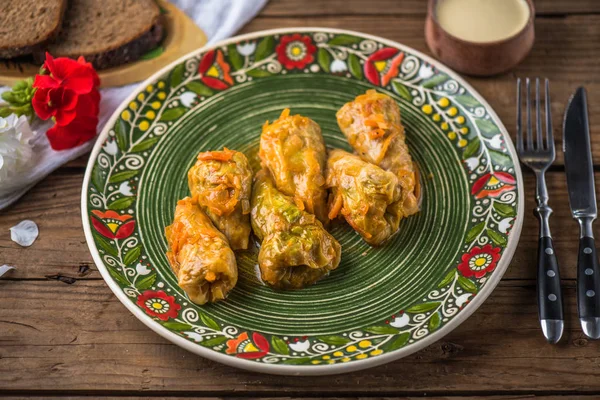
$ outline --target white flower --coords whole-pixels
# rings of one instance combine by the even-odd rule
[[[390,322],[390,326],[394,327],[395,328],[401,328],[409,324],[410,318],[405,312],[401,317],[395,317],[393,321]]]
[[[432,67],[426,64],[422,64],[419,70],[419,72],[418,74],[421,79],[427,79],[433,76],[434,72]]]
[[[479,158],[475,157],[472,157],[465,160],[465,161],[470,171],[473,171],[478,167],[479,163]]]
[[[504,219],[498,224],[498,228],[502,233],[506,234],[508,230],[510,227],[511,221],[514,219],[511,217],[509,217]]]
[[[180,98],[181,104],[188,108],[190,108],[192,104],[195,100],[197,96],[194,92],[189,91],[180,95]]]
[[[7,265],[6,264],[1,266],[0,267],[0,277],[10,270],[15,269],[13,266]]]
[[[4,192],[8,193],[22,182],[17,177],[30,166],[33,160],[32,140],[35,134],[31,129],[25,116],[18,117],[12,114],[6,118],[0,117],[0,195]]]
[[[343,72],[347,70],[348,69],[346,64],[344,61],[336,59],[331,63],[330,70],[333,73]]]
[[[136,272],[140,275],[146,275],[150,273],[150,269],[149,269],[144,265],[140,263],[138,263],[135,268],[136,268]]]
[[[252,41],[254,42],[248,42],[244,44],[237,44],[236,48],[241,55],[246,56],[253,54],[256,48],[256,42]]]
[[[467,302],[472,295],[472,293],[467,293],[460,296],[456,299],[456,304],[459,308],[460,307]]]
[[[310,342],[307,340],[303,340],[305,341],[299,341],[294,343],[290,343],[289,346],[293,351],[298,352],[306,352],[310,346]]]
[[[23,220],[18,224],[10,228],[11,234],[11,240],[24,247],[31,246],[39,235],[39,231],[38,227],[34,221],[28,220]]]
[[[195,332],[191,331],[187,332],[184,332],[185,335],[194,340],[198,342],[200,342],[203,340],[203,336]]]
[[[124,181],[126,182],[121,183],[119,187],[119,191],[122,195],[127,196],[132,196],[133,194],[131,190],[131,188],[128,181]]]
[[[498,134],[494,136],[489,142],[492,147],[497,149],[501,149],[502,144],[501,135],[502,134]]]
[[[107,141],[103,147],[104,151],[110,155],[114,155],[117,153],[118,147],[116,141],[117,140],[109,140],[111,141]]]

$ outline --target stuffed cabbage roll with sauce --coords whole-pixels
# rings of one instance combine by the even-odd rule
[[[278,189],[285,194],[293,197],[298,207],[316,215],[321,222],[327,223],[327,193],[325,187],[324,171],[327,158],[325,144],[319,125],[309,118],[299,115],[289,115],[290,109],[285,109],[279,118],[270,124],[266,121],[262,131],[259,154],[262,166],[269,171]]]
[[[234,253],[230,247],[226,237],[216,228],[208,217],[190,197],[186,197],[178,202],[176,209],[173,223],[165,229],[169,249],[166,255],[177,278],[179,286],[185,291],[192,302],[200,305],[224,299],[237,282],[238,274],[236,259]]]
[[[419,210],[418,199],[418,172],[413,162],[406,144],[404,128],[401,123],[400,109],[398,105],[390,96],[369,89],[365,94],[357,96],[354,101],[345,104],[336,114],[338,125],[356,152],[365,160],[375,164],[397,176],[399,184],[402,190],[399,202],[393,206],[393,210],[399,222],[401,218],[415,214]]]
[[[363,238],[368,243],[375,246],[381,244],[396,232],[398,225],[398,220],[391,205],[397,202],[400,196],[400,190],[397,177],[392,173],[364,160],[357,156],[338,149],[330,150],[327,168],[327,186],[332,188],[332,197],[330,205],[329,218],[334,220],[340,213],[345,219]]]
[[[249,237],[251,230],[249,215],[252,178],[252,170],[246,157],[243,153],[225,148],[223,151],[213,151],[200,153],[194,166],[188,171],[188,185],[193,198],[208,216],[216,227],[226,236],[233,250],[247,249]]]
[[[276,288],[289,289],[298,289],[314,283],[332,270],[336,269],[340,261],[341,253],[341,247],[334,237],[329,234],[315,216],[299,208],[293,199],[279,191],[267,171],[261,170],[255,175],[252,197],[251,221],[254,232],[261,243],[258,259],[262,280],[266,283]]]

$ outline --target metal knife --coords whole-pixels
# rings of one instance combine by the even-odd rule
[[[577,293],[579,317],[583,332],[589,337],[595,339],[600,338],[600,268],[593,234],[592,225],[597,216],[597,209],[593,166],[591,150],[586,91],[581,86],[570,99],[565,114],[563,128],[563,147],[570,205],[573,217],[580,224],[580,236],[577,271]]]

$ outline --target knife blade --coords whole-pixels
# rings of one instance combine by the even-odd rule
[[[575,93],[569,101],[565,115],[563,134],[563,147],[570,207],[574,218],[583,217],[597,217],[597,211],[593,165],[591,150],[586,91],[581,86]]]
[[[569,200],[573,218],[577,220],[580,226],[580,238],[577,271],[577,293],[579,317],[583,332],[589,337],[595,339],[600,338],[600,270],[592,228],[592,224],[597,216],[597,210],[593,164],[591,150],[586,91],[580,86],[571,98],[565,113],[563,128],[563,147]]]

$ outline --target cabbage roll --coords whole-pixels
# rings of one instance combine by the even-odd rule
[[[324,140],[319,125],[309,118],[299,115],[289,116],[289,109],[285,109],[279,118],[271,124],[265,123],[262,131],[259,154],[262,166],[268,169],[278,190],[293,198],[299,208],[315,215],[323,223],[327,223],[327,193],[325,187],[324,171],[327,157]]]
[[[188,171],[188,185],[193,198],[208,216],[212,222],[227,238],[233,250],[247,249],[249,237],[251,231],[249,215],[252,178],[252,170],[246,157],[243,153],[226,149],[222,151],[203,152],[198,155],[196,164]]]
[[[329,155],[327,169],[327,186],[332,188],[332,200],[330,204],[329,218],[333,219],[341,214],[350,225],[371,245],[380,245],[397,231],[397,219],[391,206],[398,201],[400,194],[400,189],[396,175],[343,150],[333,149]]]
[[[398,105],[390,96],[369,89],[365,94],[357,96],[354,101],[345,104],[336,114],[338,125],[354,149],[364,160],[375,164],[397,176],[401,190],[400,201],[391,208],[399,224],[401,218],[417,213],[419,208],[418,201],[418,179],[416,166],[413,162],[406,144],[404,128],[401,123],[400,109]]]
[[[176,209],[173,223],[165,229],[169,249],[166,255],[177,278],[179,286],[185,291],[192,302],[202,305],[206,303],[224,299],[237,282],[238,272],[235,256],[225,236],[216,228],[208,217],[190,197],[186,197],[178,202]]]
[[[276,188],[267,171],[263,170],[256,174],[252,195],[252,203],[251,220],[254,233],[261,242],[258,259],[262,280],[266,283],[276,288],[291,289],[298,289],[314,283],[337,267],[340,261],[341,253],[341,247],[334,237],[329,234],[315,216],[299,208],[292,197],[285,195]]]

